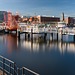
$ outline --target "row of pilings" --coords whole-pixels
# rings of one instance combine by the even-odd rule
[[[53,41],[53,33],[33,33],[33,29],[31,29],[31,32],[23,32],[17,31],[17,36],[20,40],[21,34],[25,34],[25,39],[26,41],[26,37],[31,39],[32,41],[33,39],[33,34],[44,34],[44,40],[46,40],[47,34],[50,34],[52,38]],[[63,41],[63,35],[67,35],[68,34],[63,34],[61,30],[60,34],[61,36],[61,41]],[[59,38],[59,33],[57,31],[56,35],[57,33],[56,37],[57,35],[57,42]],[[75,34],[74,36],[74,43],[75,41]],[[31,38],[30,36],[31,34]]]

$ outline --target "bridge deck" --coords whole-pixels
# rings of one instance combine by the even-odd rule
[[[0,75],[3,75],[3,73],[4,72],[0,70]],[[6,74],[4,74],[4,75],[8,75]]]

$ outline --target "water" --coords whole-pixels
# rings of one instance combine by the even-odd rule
[[[56,34],[53,34],[54,38],[53,36],[53,41],[50,35],[48,33],[46,40],[43,39],[43,35],[44,37],[43,33],[42,35],[34,35],[34,40],[35,41],[31,42],[30,39],[25,40],[24,35],[21,35],[21,40],[18,40],[15,34],[6,34],[4,35],[0,35],[0,55],[1,55],[15,62],[16,62],[16,63],[18,67],[22,67],[24,66],[40,74],[41,75],[75,75],[75,47],[74,36],[72,35],[64,35],[63,37],[63,41],[60,40],[61,37],[59,33],[59,38],[58,42],[57,39],[55,38],[57,38]],[[35,38],[36,37],[38,38]]]

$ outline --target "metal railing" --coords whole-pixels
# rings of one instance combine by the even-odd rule
[[[0,70],[4,71],[3,72],[3,75],[7,74],[8,75],[39,75],[39,74],[25,67],[19,68],[17,66],[14,62],[2,56],[0,56]],[[26,73],[26,71],[27,71],[27,72]],[[27,74],[28,73],[30,74]]]

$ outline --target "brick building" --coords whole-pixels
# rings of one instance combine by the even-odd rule
[[[65,20],[66,25],[69,24],[75,25],[75,17],[66,17]]]
[[[27,21],[31,22],[36,21],[40,23],[45,23],[48,24],[46,23],[53,24],[57,24],[55,23],[60,22],[60,18],[58,17],[52,17],[42,16],[38,16],[36,17],[30,17],[28,20],[27,18],[23,19],[23,21]]]
[[[56,17],[52,17],[42,16],[37,16],[38,19],[40,23],[55,23],[60,22],[60,18]]]

